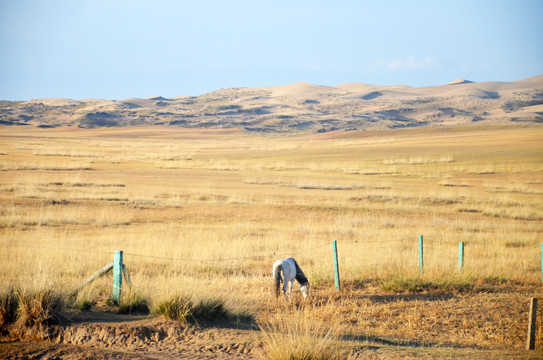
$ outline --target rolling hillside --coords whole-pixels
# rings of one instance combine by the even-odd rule
[[[361,130],[470,124],[476,122],[491,124],[543,122],[543,75],[535,77],[512,82],[473,82],[462,78],[443,85],[416,88],[403,85],[391,86],[381,86],[358,83],[348,83],[335,86],[323,86],[301,82],[280,86],[245,88],[228,88],[197,96],[166,98],[160,96],[143,99],[106,100],[94,99],[79,100],[63,99],[40,99],[28,101],[0,101],[0,125],[32,125],[42,127],[75,126],[86,128],[139,126],[146,125],[169,125],[193,128],[236,128],[247,132],[278,133],[324,132],[338,130]]]

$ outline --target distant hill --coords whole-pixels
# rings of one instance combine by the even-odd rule
[[[336,86],[322,86],[302,82],[280,86],[223,89],[199,96],[178,97],[169,99],[159,96],[143,99],[108,100],[92,99],[82,100],[60,99],[41,99],[21,102],[11,101],[0,101],[0,125],[32,125],[42,127],[75,126],[86,128],[105,127],[120,127],[144,125],[168,125],[195,128],[238,128],[247,132],[274,133],[324,132],[336,130],[358,130],[455,125],[477,122],[489,124],[518,123],[543,123],[543,75],[513,82],[474,82],[460,78],[449,83],[432,87],[384,86],[356,83],[341,84]]]

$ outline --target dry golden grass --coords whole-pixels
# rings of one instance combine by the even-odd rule
[[[522,348],[528,296],[541,295],[540,248],[543,221],[543,127],[464,128],[348,133],[341,137],[256,138],[233,132],[214,132],[168,128],[96,129],[43,129],[0,127],[0,286],[37,288],[51,282],[67,292],[111,260],[114,250],[124,250],[124,262],[140,295],[154,300],[184,294],[197,297],[220,296],[232,310],[250,312],[263,324],[277,311],[291,317],[302,308],[312,320],[344,325],[344,332],[359,338],[392,337],[416,343],[432,343]],[[270,277],[273,260],[291,255],[298,260],[313,286],[314,296],[310,302],[297,306],[275,304]],[[331,241],[338,241],[343,290],[338,293],[333,287]],[[110,279],[99,279],[85,297],[91,300],[110,296]],[[418,275],[417,237],[422,234],[425,242],[424,274]],[[465,242],[464,271],[458,275],[457,258],[459,241]],[[416,287],[405,295],[399,290]]]
[[[341,335],[341,326],[331,326],[320,319],[317,320],[302,313],[287,317],[281,316],[282,314],[273,317],[261,326],[265,358],[271,360],[301,360],[305,359],[326,360],[343,359],[346,354],[342,352],[341,347],[338,340]]]

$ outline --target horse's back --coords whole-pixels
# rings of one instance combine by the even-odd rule
[[[274,268],[280,265],[282,269],[284,279],[285,283],[287,281],[293,281],[296,274],[296,270],[295,263],[294,259],[290,258],[285,259],[279,260],[274,263]]]
[[[273,271],[275,271],[275,269],[279,266],[281,266],[284,260],[278,260],[274,262],[273,267]]]

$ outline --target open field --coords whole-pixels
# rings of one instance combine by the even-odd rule
[[[277,317],[322,322],[339,332],[340,346],[354,358],[426,358],[517,358],[524,355],[529,297],[542,297],[540,245],[543,241],[543,127],[535,125],[326,133],[303,137],[251,137],[237,130],[201,130],[161,127],[81,129],[71,127],[50,129],[0,126],[0,289],[52,287],[66,293],[112,259],[114,250],[122,250],[133,284],[133,292],[153,302],[179,293],[199,298],[220,297],[234,313],[249,314],[255,320],[250,325],[241,320],[234,328],[191,330],[200,341],[188,342],[210,348],[209,359],[226,353],[241,359],[258,356],[261,339],[257,325],[273,323]],[[312,298],[304,303],[297,294],[292,304],[276,301],[272,289],[271,266],[275,260],[291,255],[297,259],[312,284]],[[111,279],[105,276],[80,293],[102,308],[111,291]],[[331,241],[337,240],[343,289],[335,290]],[[99,343],[95,347],[141,355],[147,350]],[[419,277],[417,236],[424,235],[424,273]],[[465,242],[465,256],[463,272],[458,273],[458,245]],[[156,346],[154,358],[168,357],[168,347]],[[543,347],[543,331],[539,326],[536,343]],[[8,345],[0,344],[0,349],[9,354]],[[238,344],[226,351],[227,342]]]

